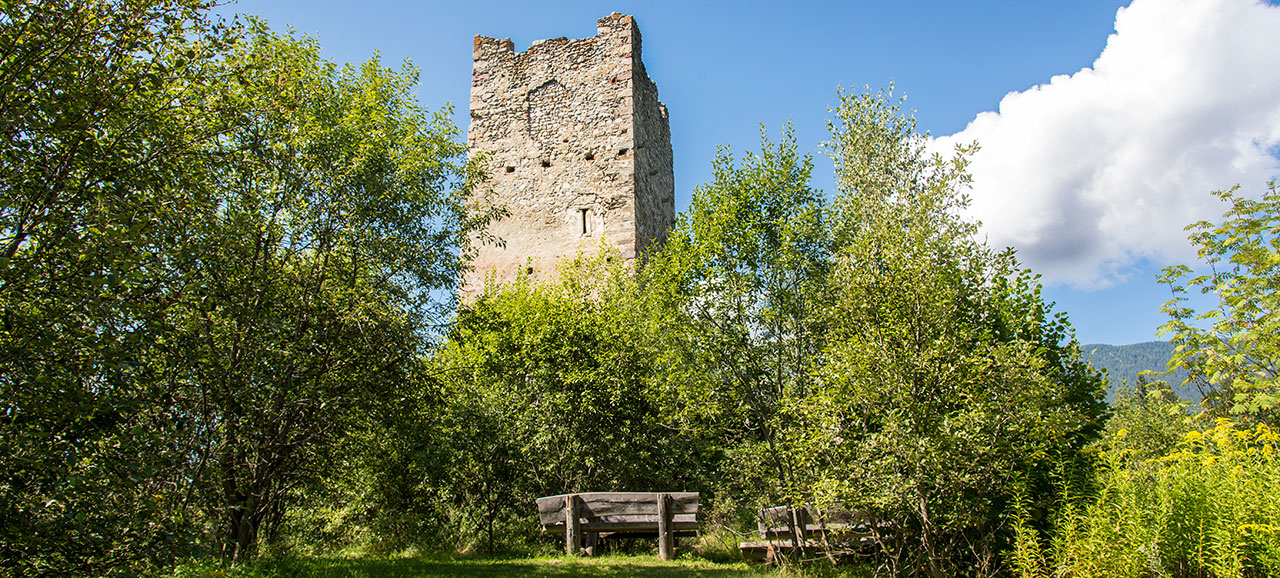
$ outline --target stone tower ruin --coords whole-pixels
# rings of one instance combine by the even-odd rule
[[[596,36],[584,39],[559,38],[536,42],[526,51],[516,53],[510,40],[475,36],[468,144],[471,154],[486,153],[489,179],[478,191],[493,203],[506,205],[510,215],[490,225],[489,232],[505,241],[505,247],[481,246],[472,271],[464,280],[464,291],[474,292],[482,288],[486,274],[505,281],[513,278],[523,269],[536,275],[553,272],[559,258],[597,251],[601,237],[618,248],[624,258],[634,259],[661,241],[674,222],[674,179],[668,114],[641,62],[641,37],[633,17],[615,13],[598,20]]]

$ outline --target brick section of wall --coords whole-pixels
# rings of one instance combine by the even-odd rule
[[[661,240],[674,221],[674,183],[668,114],[641,62],[640,34],[632,17],[614,14],[598,20],[597,35],[583,40],[559,38],[537,42],[525,52],[516,53],[510,40],[475,37],[469,146],[472,155],[487,154],[486,169],[491,177],[478,191],[492,203],[505,205],[511,215],[490,226],[490,232],[506,242],[504,247],[482,246],[464,285],[465,294],[480,290],[488,273],[507,281],[529,266],[541,277],[552,273],[559,258],[595,251],[601,237],[618,247],[625,258],[635,258]]]

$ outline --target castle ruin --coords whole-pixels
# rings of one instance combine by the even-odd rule
[[[674,222],[674,178],[668,114],[641,62],[641,36],[632,16],[614,13],[597,21],[597,36],[584,39],[559,38],[536,42],[526,51],[517,53],[510,40],[475,36],[468,144],[471,154],[486,153],[489,178],[478,192],[492,203],[506,206],[510,215],[490,225],[489,232],[506,242],[505,247],[481,245],[473,270],[464,279],[465,292],[481,290],[486,275],[494,275],[501,281],[513,280],[520,271],[536,275],[553,271],[559,258],[596,252],[602,237],[618,249],[624,258],[634,259],[661,241]]]

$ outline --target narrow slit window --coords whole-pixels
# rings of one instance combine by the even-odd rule
[[[581,234],[585,235],[589,234],[589,222],[588,215],[589,209],[583,208],[579,210],[581,229]]]

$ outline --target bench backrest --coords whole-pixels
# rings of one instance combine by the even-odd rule
[[[788,506],[761,509],[759,513],[758,529],[762,539],[771,539],[778,538],[791,539],[793,528],[803,529],[804,534],[828,531],[841,531],[853,529],[865,525],[867,521],[863,513],[845,510],[823,510],[811,508],[802,508],[798,509]]]
[[[627,529],[650,525],[657,526],[659,512],[658,497],[664,494],[669,497],[672,517],[678,529],[695,523],[700,507],[699,494],[695,492],[594,492],[590,493],[566,494],[538,498],[537,503],[540,522],[546,531],[563,531],[568,498],[572,496],[578,499],[578,514],[585,530],[595,528],[608,528]]]

